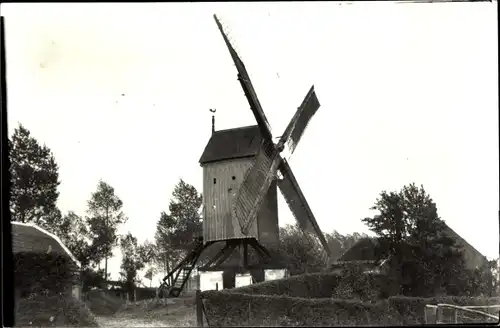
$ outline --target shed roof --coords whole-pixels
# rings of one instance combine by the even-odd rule
[[[251,126],[248,126],[224,130],[215,131],[208,142],[202,155],[199,161],[200,164],[205,164],[211,162],[240,158],[256,156],[259,150],[261,140],[261,136],[259,128],[256,124]]]
[[[58,237],[39,227],[33,224],[16,222],[11,222],[12,236],[12,250],[14,254],[25,252],[45,253],[52,252],[68,257],[80,268],[80,263]]]

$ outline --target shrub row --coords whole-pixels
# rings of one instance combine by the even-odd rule
[[[486,305],[499,304],[500,298],[443,297],[427,298],[392,297],[386,300],[372,301],[340,300],[328,298],[305,298],[291,297],[284,295],[254,295],[225,291],[209,291],[202,293],[203,301],[208,321],[211,326],[250,326],[261,325],[284,326],[298,326],[375,325],[416,325],[425,323],[424,314],[424,305],[443,303],[457,305]],[[486,317],[477,317],[482,323],[488,322]]]
[[[317,325],[405,325],[420,324],[424,323],[424,311],[425,305],[443,303],[457,305],[483,305],[500,304],[500,298],[468,297],[452,297],[416,298],[397,296],[380,300],[380,293],[385,288],[378,276],[356,275],[352,276],[346,275],[341,276],[336,273],[316,273],[290,277],[285,279],[269,281],[234,289],[218,291],[207,291],[200,294],[204,301],[207,318],[211,326],[252,325]],[[484,322],[485,318],[478,317]]]
[[[247,294],[272,295],[281,295],[293,297],[308,298],[327,298],[350,299],[373,300],[380,299],[383,294],[388,294],[387,290],[387,283],[385,277],[380,275],[367,274],[363,274],[357,269],[338,272],[326,272],[298,275],[283,279],[263,282],[243,287],[227,290],[233,292]]]
[[[337,300],[329,298],[301,298],[282,295],[253,295],[226,291],[207,291],[202,294],[207,320],[210,326],[256,326],[260,325],[283,326],[324,326],[347,325],[389,325],[397,323],[399,318],[394,318],[389,310],[387,301],[371,302],[365,302],[350,300]]]
[[[278,280],[267,281],[243,287],[226,290],[229,292],[234,292],[240,294],[278,295],[305,298],[331,298],[333,291],[338,285],[341,278],[339,274],[335,273],[312,273],[308,274],[300,275]]]

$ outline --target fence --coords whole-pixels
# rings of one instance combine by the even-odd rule
[[[197,327],[204,327],[204,323],[206,322],[208,328],[209,326],[205,308],[201,297],[201,292],[198,288],[198,290],[196,290],[195,303],[196,311],[197,323]]]
[[[499,322],[499,317],[500,305],[491,305],[469,306],[460,306],[449,304],[439,304],[435,305],[426,305],[425,310],[425,324],[442,324],[451,323],[455,324],[462,323],[472,323],[478,321],[482,323],[486,322]],[[446,317],[446,310],[450,315]],[[495,315],[489,312],[495,312]]]

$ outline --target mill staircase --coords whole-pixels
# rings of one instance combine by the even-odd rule
[[[160,297],[177,297],[180,295],[184,288],[196,263],[204,248],[203,237],[197,237],[195,240],[195,245],[192,251],[171,270],[163,279],[163,281],[159,289],[158,293]],[[170,286],[169,280],[173,280]]]

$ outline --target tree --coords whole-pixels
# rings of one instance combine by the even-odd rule
[[[370,229],[378,235],[380,241],[379,246],[385,248],[379,252],[385,252],[393,256],[395,265],[392,269],[392,273],[397,284],[401,285],[401,292],[406,295],[417,296],[427,296],[445,292],[456,294],[462,291],[456,287],[465,285],[460,274],[465,271],[465,262],[461,248],[452,237],[446,233],[446,225],[438,216],[436,205],[421,185],[420,189],[413,183],[404,187],[398,192],[390,192],[382,191],[371,210],[377,210],[378,214],[362,220]]]
[[[280,227],[280,236],[279,255],[284,261],[291,276],[304,273],[318,272],[325,268],[325,264],[322,260],[322,247],[314,236],[305,234],[296,224],[294,225],[287,225],[284,227]]]
[[[169,215],[165,212],[161,212],[157,225],[155,236],[156,252],[155,261],[163,270],[167,274],[176,263],[191,249],[193,238],[201,234],[202,230],[201,212],[202,198],[194,186],[188,184],[181,179],[179,183],[174,187],[173,196],[169,204]]]
[[[150,280],[150,288],[151,288],[153,276],[157,273],[157,270],[153,267],[149,267],[146,272],[144,276],[146,279]]]
[[[198,192],[194,186],[186,183],[181,179],[179,183],[175,186],[169,206],[169,212],[166,216],[168,224],[173,223],[171,239],[172,246],[177,249],[185,251],[189,249],[192,244],[193,238],[200,235],[202,230],[201,212],[202,200],[202,195]]]
[[[93,260],[93,253],[88,240],[89,231],[84,219],[70,210],[66,215],[63,216],[61,223],[57,229],[57,233],[61,240],[81,264],[82,268],[87,268]]]
[[[50,231],[54,230],[60,222],[61,216],[56,204],[59,194],[57,190],[60,183],[58,180],[58,166],[53,155],[48,147],[44,145],[40,145],[25,127],[20,124],[15,130],[12,139],[9,143],[11,165],[10,170],[12,183],[10,204],[11,216],[12,221],[16,221],[26,223],[33,223],[43,227]]]
[[[121,271],[120,274],[124,283],[124,287],[128,292],[131,297],[137,281],[137,275],[138,271],[144,268],[147,257],[146,252],[144,252],[138,244],[136,239],[130,232],[121,238],[120,244],[122,255]]]
[[[115,189],[101,179],[98,184],[96,192],[92,193],[90,200],[88,202],[88,207],[87,212],[89,216],[87,220],[89,227],[89,232],[92,242],[91,247],[94,253],[94,256],[97,261],[105,260],[104,277],[107,282],[108,258],[113,256],[113,247],[117,245],[118,239],[117,230],[119,225],[125,223],[127,219],[121,211],[123,204],[119,197],[115,195]]]
[[[145,276],[149,281],[150,279],[150,285],[151,285],[153,277],[157,272],[157,270],[154,266],[157,255],[156,252],[157,252],[157,248],[155,244],[150,242],[149,240],[146,240],[141,246],[139,249],[139,255],[147,267],[147,272],[146,270]]]
[[[175,249],[172,242],[175,226],[175,221],[164,212],[160,213],[160,218],[157,224],[157,229],[155,235],[155,242],[157,250],[156,255],[153,259],[160,269],[161,268],[165,275],[167,275],[171,268],[180,260],[181,254],[178,250]]]
[[[325,238],[332,254],[332,259],[337,259],[340,257],[359,240],[368,236],[365,234],[354,233],[352,234],[343,235],[338,232],[334,230],[332,233],[326,233]]]

